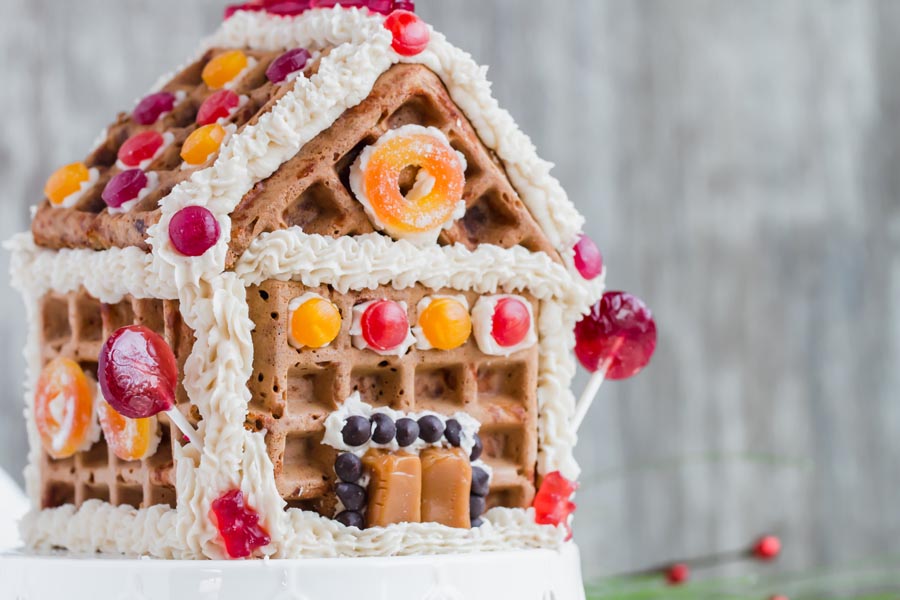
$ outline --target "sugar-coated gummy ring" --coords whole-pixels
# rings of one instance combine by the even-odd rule
[[[44,448],[53,459],[60,459],[70,457],[80,450],[87,443],[94,424],[94,393],[87,377],[81,367],[74,361],[64,358],[58,358],[47,364],[41,373],[36,388],[34,409],[36,425]]]
[[[462,159],[446,140],[424,128],[412,126],[387,134],[378,143],[366,149],[357,165],[362,172],[361,181],[362,192],[377,220],[381,222],[387,232],[398,237],[405,235],[438,231],[451,221],[462,199],[465,185],[465,167]],[[406,174],[418,170],[415,181],[402,181]],[[412,185],[404,196],[402,187]]]

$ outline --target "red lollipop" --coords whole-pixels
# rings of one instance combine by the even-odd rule
[[[632,377],[640,372],[649,362],[655,350],[657,338],[656,326],[650,310],[642,300],[626,292],[607,292],[586,317],[576,325],[576,354],[582,365],[594,374],[579,402],[573,423],[576,431],[581,424],[597,392],[605,379],[621,380]]]
[[[199,447],[195,430],[175,407],[175,395],[178,378],[178,370],[175,357],[170,347],[160,335],[143,326],[128,326],[117,330],[105,343],[98,358],[98,382],[102,393],[108,404],[120,414],[131,419],[149,418],[164,411],[192,442]]]

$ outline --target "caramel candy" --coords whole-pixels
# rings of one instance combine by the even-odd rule
[[[434,522],[456,528],[470,528],[471,524],[469,504],[472,484],[472,468],[468,456],[461,448],[446,449],[428,448],[421,453],[422,473],[422,505],[421,514],[423,522]]]
[[[418,456],[402,453],[389,453],[379,450],[371,450],[363,457],[363,463],[371,477],[368,492],[369,499],[366,518],[368,527],[382,527],[397,523],[412,522],[421,522],[422,478],[422,465]]]

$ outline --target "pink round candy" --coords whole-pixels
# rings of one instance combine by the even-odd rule
[[[133,112],[133,118],[139,125],[151,125],[155,123],[165,114],[173,110],[177,100],[174,94],[167,92],[158,92],[150,95],[141,100]]]
[[[206,207],[196,206],[192,206],[179,210],[172,218],[169,225],[169,237],[176,250],[185,256],[194,257],[200,256],[216,244],[220,235],[220,227],[213,214]]]
[[[577,269],[584,279],[588,280],[592,280],[599,276],[603,271],[603,259],[599,249],[592,239],[583,234],[579,239],[574,248],[575,254],[574,262]]]
[[[406,339],[409,333],[409,325],[407,313],[399,303],[393,301],[383,300],[374,303],[366,309],[361,318],[362,335],[368,345],[377,350],[384,352],[398,348]]]
[[[128,167],[137,167],[144,161],[151,160],[165,143],[165,139],[163,135],[155,131],[149,130],[134,135],[125,142],[120,148],[118,154],[118,160]]]
[[[131,201],[137,199],[140,194],[149,184],[149,178],[141,169],[131,169],[122,172],[113,177],[106,186],[101,196],[105,203],[111,208],[119,208],[126,203]]]
[[[607,292],[586,317],[576,325],[576,355],[585,368],[595,373],[609,363],[606,378],[614,380],[627,379],[637,374],[648,364],[655,350],[657,339],[656,326],[650,310],[643,301],[633,295],[622,292]]]
[[[492,336],[501,347],[510,348],[522,343],[526,338],[531,329],[531,316],[525,304],[520,300],[512,298],[504,298],[497,303],[492,321]]]
[[[405,10],[395,10],[384,20],[384,25],[393,35],[392,47],[400,56],[414,56],[425,50],[430,40],[430,32],[427,25],[415,13]]]
[[[303,70],[311,58],[310,54],[306,49],[298,48],[289,51],[281,55],[270,64],[266,71],[266,75],[270,81],[277,84],[286,80],[289,76]]]
[[[240,104],[240,97],[232,90],[224,89],[214,93],[205,99],[199,109],[196,119],[196,123],[201,126],[209,125],[215,123],[221,119],[227,119],[231,117]]]
[[[150,417],[174,408],[178,371],[175,357],[170,347],[160,335],[143,326],[130,326],[119,329],[105,342],[98,359],[98,382],[104,398],[121,415],[134,419]]]

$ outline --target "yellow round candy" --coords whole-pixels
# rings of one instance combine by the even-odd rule
[[[98,414],[101,427],[108,446],[119,459],[126,461],[141,460],[149,455],[153,445],[158,441],[156,417],[140,419],[132,419],[122,416],[105,401],[101,401],[98,405]]]
[[[46,196],[53,204],[60,205],[69,196],[80,191],[84,183],[90,181],[90,171],[84,163],[78,162],[63,167],[56,171],[47,181],[44,190]]]
[[[36,388],[34,407],[35,422],[44,448],[53,459],[60,459],[70,457],[83,448],[88,441],[94,420],[94,393],[87,377],[78,363],[66,358],[57,358],[48,364],[41,373]]]
[[[210,124],[195,130],[187,139],[184,143],[181,150],[181,156],[184,161],[190,165],[200,165],[205,163],[211,155],[215,154],[219,149],[226,136],[226,132],[225,128],[218,124]]]
[[[221,54],[210,60],[204,68],[202,74],[202,79],[210,89],[221,89],[236,78],[239,74],[245,70],[249,63],[248,57],[241,51],[235,50]]]
[[[291,317],[291,336],[295,344],[303,347],[316,348],[323,348],[335,340],[340,332],[342,324],[342,318],[339,310],[333,303],[321,298],[311,298],[295,309]]]
[[[428,341],[434,348],[445,350],[452,350],[465,344],[472,332],[472,322],[466,306],[458,300],[450,298],[435,298],[419,316],[419,325]]]

